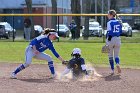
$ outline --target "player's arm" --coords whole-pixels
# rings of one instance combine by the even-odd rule
[[[86,68],[85,62],[83,58],[81,58],[81,65],[82,71],[86,74],[84,75],[88,75]]]
[[[51,44],[49,47],[49,48],[56,57],[62,62],[66,61],[58,54],[54,48],[55,47]]]
[[[111,41],[112,37],[111,34],[112,36],[111,27],[110,20],[107,24],[107,37],[108,41]]]
[[[32,47],[35,54],[39,54],[39,51],[37,50],[35,45],[32,46]]]

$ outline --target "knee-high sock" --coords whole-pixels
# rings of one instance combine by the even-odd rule
[[[16,69],[13,73],[17,74],[18,73],[24,69],[25,69],[24,65],[22,63],[20,66],[16,68]]]
[[[51,62],[48,62],[48,65],[51,72],[51,74],[55,74],[55,69],[54,68],[53,61],[49,61]]]
[[[114,71],[114,62],[113,57],[109,57],[109,61],[112,71]]]
[[[116,57],[115,60],[116,64],[120,64],[120,60],[119,57]]]

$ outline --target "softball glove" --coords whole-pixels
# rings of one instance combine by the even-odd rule
[[[100,52],[105,53],[109,53],[110,50],[108,45],[105,45],[102,47],[102,51]]]

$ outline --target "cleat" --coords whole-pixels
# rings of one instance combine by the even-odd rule
[[[10,78],[13,79],[17,79],[16,74],[14,73],[12,73]]]
[[[52,74],[50,78],[51,79],[57,78],[56,77],[57,75],[56,74]]]
[[[115,66],[117,67],[118,73],[118,74],[121,73],[121,69],[119,65]]]
[[[114,71],[113,70],[110,74],[110,75],[114,75]]]

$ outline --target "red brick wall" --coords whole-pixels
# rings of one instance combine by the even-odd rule
[[[34,26],[35,25],[40,25],[44,28],[48,27],[51,28],[51,16],[39,16],[37,17],[33,17]],[[47,7],[47,9],[46,9],[42,7],[35,7],[37,8],[33,8],[32,12],[35,13],[39,14],[43,14],[46,13],[51,14],[51,9],[52,11],[51,7]],[[59,23],[62,24],[63,22],[63,17],[61,16],[59,16]],[[58,11],[56,12],[61,14],[63,12],[61,8],[59,8],[56,10]],[[68,22],[67,24],[68,26],[71,21],[71,18],[73,17],[68,16]],[[27,13],[27,8],[24,8],[24,13]]]

